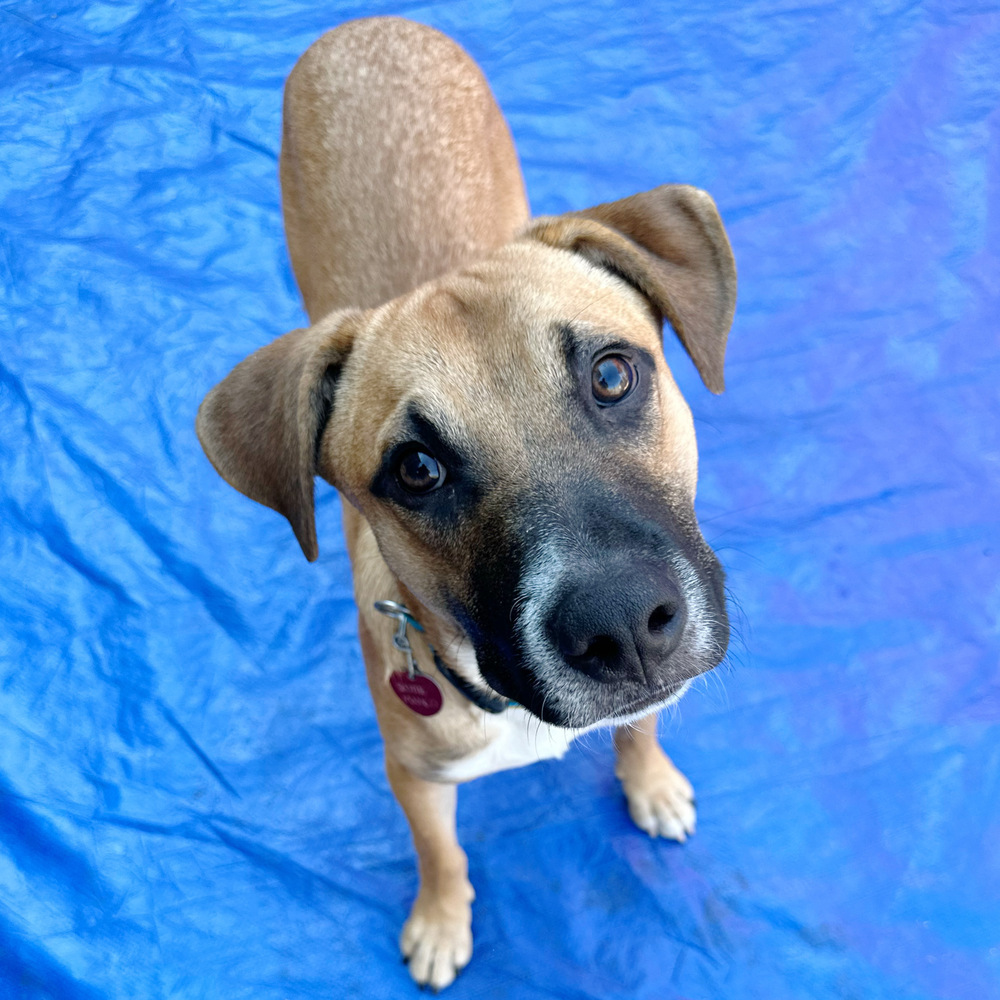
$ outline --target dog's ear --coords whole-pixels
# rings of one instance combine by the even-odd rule
[[[307,559],[314,562],[318,555],[314,513],[314,484],[320,439],[332,410],[338,377],[349,354],[357,327],[358,312],[335,312],[312,326],[287,333],[244,360],[206,396],[199,410],[195,426],[202,445],[213,466],[226,481],[245,495],[281,513],[288,519]]]
[[[525,235],[582,255],[595,264],[611,271],[639,290],[672,325],[710,391],[723,392],[726,342],[735,309],[736,271],[731,249],[714,201],[705,191],[685,185],[665,185],[647,192],[566,215],[538,219],[526,230]]]

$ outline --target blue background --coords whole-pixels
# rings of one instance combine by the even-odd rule
[[[213,473],[193,434],[194,413],[205,391],[254,348],[304,321],[283,242],[276,171],[282,82],[299,54],[326,28],[363,13],[404,13],[455,36],[482,65],[513,128],[535,213],[574,209],[676,180],[713,192],[731,235],[742,281],[723,397],[711,397],[671,336],[666,353],[696,415],[703,461],[698,513],[727,568],[738,633],[728,662],[662,722],[663,742],[698,790],[699,834],[684,847],[650,840],[631,826],[613,772],[609,737],[591,735],[562,761],[493,776],[462,788],[458,823],[476,888],[474,960],[447,995],[462,998],[911,1000],[1000,997],[1000,582],[1000,10],[996,3],[609,2],[370,4],[298,2],[0,3],[0,997],[398,998],[414,995],[395,943],[417,883],[407,827],[388,790],[357,644],[349,574],[333,491],[319,487],[320,562],[308,566],[283,519],[235,493]]]

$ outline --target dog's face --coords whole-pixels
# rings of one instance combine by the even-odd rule
[[[258,462],[253,481],[233,484],[288,514],[309,556],[312,471],[333,482],[364,515],[391,570],[422,604],[469,638],[485,681],[547,722],[576,727],[642,714],[679,694],[688,680],[720,662],[728,640],[722,570],[697,528],[693,507],[698,459],[692,419],[661,354],[661,314],[668,313],[679,328],[695,308],[673,282],[673,301],[667,301],[647,258],[617,231],[569,217],[544,223],[486,259],[372,311],[334,315],[290,348],[301,363],[287,385],[273,374],[274,358],[254,366],[254,384],[271,379],[271,397],[300,408],[295,431],[283,430],[271,447],[291,449],[309,472],[309,525],[301,526],[301,483],[278,497],[259,484],[275,475]],[[210,456],[231,483],[237,478],[217,457],[233,443],[232,422],[258,420],[247,404],[199,428]],[[721,356],[698,363],[707,382],[721,384]],[[246,435],[275,437],[261,424]]]

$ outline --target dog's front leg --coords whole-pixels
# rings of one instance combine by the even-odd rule
[[[456,785],[427,781],[416,776],[396,760],[387,749],[386,765],[389,782],[408,819],[418,857],[419,891],[400,938],[400,946],[413,980],[439,990],[450,984],[472,955],[471,908],[474,892],[467,876],[467,856],[456,840]]]
[[[628,803],[629,812],[636,825],[651,835],[682,841],[695,831],[695,810],[692,786],[663,751],[657,739],[657,717],[655,713],[632,724],[617,728],[614,737],[617,759],[615,772],[622,784]]]

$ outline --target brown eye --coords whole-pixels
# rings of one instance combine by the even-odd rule
[[[599,404],[610,405],[621,401],[632,389],[636,381],[636,373],[631,364],[621,355],[608,355],[597,361],[592,370],[592,387],[594,396]]]
[[[398,479],[403,487],[408,491],[415,494],[423,494],[428,493],[440,486],[445,481],[445,468],[432,456],[418,449],[411,450],[401,459],[397,472]]]

